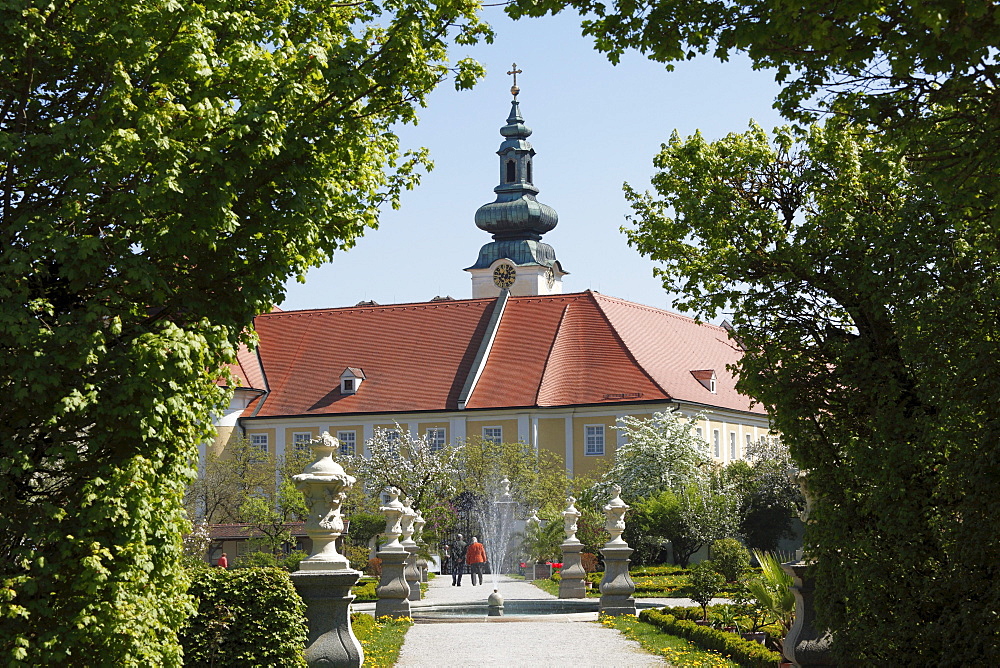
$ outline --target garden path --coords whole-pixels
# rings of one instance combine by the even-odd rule
[[[407,633],[397,664],[400,668],[495,667],[512,668],[529,667],[533,668],[639,667],[667,665],[662,659],[644,652],[637,642],[626,639],[617,631],[587,621],[596,622],[597,614],[592,612],[524,617],[502,617],[438,623],[418,621]],[[489,578],[480,586],[472,586],[465,577],[461,587],[453,587],[449,576],[440,576],[432,580],[424,601],[410,603],[414,609],[431,605],[484,602],[494,589]],[[506,600],[523,599],[551,599],[556,598],[523,580],[498,576],[499,590]]]

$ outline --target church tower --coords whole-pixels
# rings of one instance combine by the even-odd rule
[[[504,138],[497,153],[500,158],[500,184],[494,189],[496,200],[479,208],[475,215],[475,223],[481,229],[492,234],[494,240],[481,248],[477,262],[466,270],[472,275],[472,298],[495,297],[505,288],[514,296],[562,294],[562,277],[568,273],[563,270],[551,246],[541,241],[541,235],[557,226],[558,216],[554,209],[536,200],[537,189],[533,183],[532,161],[535,151],[527,140],[533,131],[525,125],[519,109],[516,75],[520,73],[515,64],[510,74],[514,74],[514,84],[511,89],[513,99],[510,113],[500,133]]]

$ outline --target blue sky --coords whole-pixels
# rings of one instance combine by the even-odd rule
[[[580,34],[580,20],[576,13],[511,22],[497,6],[484,10],[498,36],[492,45],[455,48],[453,59],[471,55],[486,66],[488,76],[472,91],[456,92],[449,81],[432,94],[419,124],[398,129],[404,147],[427,146],[436,165],[417,189],[403,194],[401,209],[384,211],[379,229],[368,232],[352,250],[337,254],[332,262],[309,271],[305,285],[290,280],[283,310],[348,306],[367,299],[383,304],[426,301],[437,295],[470,298],[472,281],[463,269],[474,263],[480,247],[492,239],[473,224],[476,208],[493,200],[499,174],[497,151],[510,106],[511,62],[518,64],[521,109],[535,149],[534,178],[539,200],[557,209],[560,224],[546,236],[566,272],[564,292],[590,290],[662,308],[671,308],[672,299],[652,274],[653,263],[629,247],[620,229],[629,210],[622,192],[623,181],[645,190],[653,173],[652,158],[675,129],[684,136],[699,130],[710,140],[746,128],[751,118],[769,130],[783,121],[771,105],[778,89],[770,72],[755,72],[744,59],[721,63],[706,57],[679,64],[673,72],[632,52],[615,67]]]

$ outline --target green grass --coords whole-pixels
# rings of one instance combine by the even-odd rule
[[[411,618],[394,619],[387,617],[375,619],[369,615],[362,613],[353,613],[352,618],[352,628],[355,635],[361,643],[364,653],[363,668],[391,668],[397,661],[407,630],[414,624]]]
[[[602,616],[599,621],[605,627],[617,629],[628,638],[637,641],[648,652],[665,658],[669,665],[681,668],[730,668],[738,665],[715,652],[701,649],[688,640],[661,632],[656,627],[640,621],[635,617],[626,615],[615,617]]]

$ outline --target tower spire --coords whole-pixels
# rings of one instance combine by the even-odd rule
[[[537,201],[538,188],[534,186],[532,164],[535,152],[527,139],[532,133],[522,117],[517,96],[520,91],[516,83],[517,74],[523,73],[514,63],[507,74],[513,76],[511,111],[500,133],[504,139],[496,153],[500,158],[500,183],[494,189],[496,200],[479,208],[475,216],[476,225],[493,236],[494,241],[481,247],[477,263],[467,269],[473,276],[473,297],[496,295],[503,289],[508,289],[515,295],[561,294],[561,277],[565,275],[552,247],[541,241],[542,235],[556,227],[559,217],[552,207]]]

